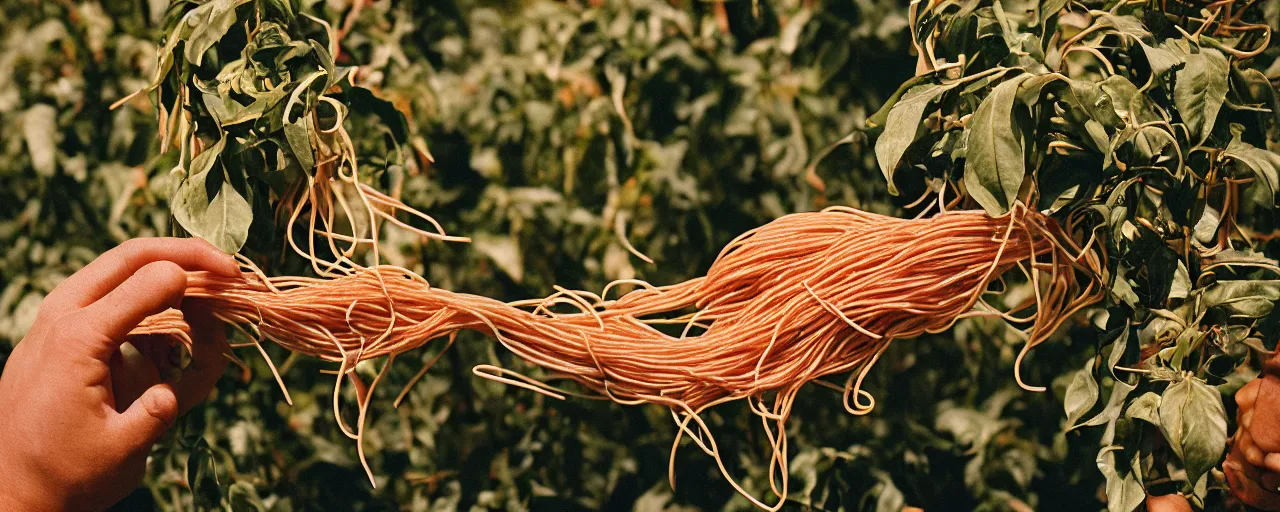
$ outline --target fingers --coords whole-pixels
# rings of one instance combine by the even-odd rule
[[[147,450],[164,435],[165,431],[173,424],[178,415],[178,402],[174,389],[167,384],[162,383],[149,388],[121,414],[115,418],[114,435],[123,443],[130,453]]]
[[[1270,453],[1265,456],[1263,465],[1265,466],[1267,470],[1280,473],[1280,453]]]
[[[206,398],[224,372],[229,360],[224,355],[229,351],[224,324],[213,317],[204,304],[196,299],[183,304],[184,316],[190,325],[194,340],[190,364],[183,372],[181,378],[175,386],[180,407],[180,412],[184,413]]]
[[[1261,381],[1257,389],[1257,394],[1251,413],[1250,423],[1259,427],[1250,429],[1253,443],[1263,452],[1280,452],[1280,428],[1274,428],[1280,424],[1280,378],[1273,375],[1267,375],[1257,380]]]
[[[1251,465],[1256,466],[1260,466],[1263,464],[1264,456],[1263,452],[1255,445],[1249,444],[1245,445],[1245,449],[1244,453],[1246,461]]]
[[[1241,423],[1241,427],[1237,430],[1233,447],[1251,466],[1261,466],[1264,454],[1260,451],[1254,443],[1249,429],[1247,424]]]
[[[1265,375],[1244,386],[1236,395],[1236,401],[1240,408],[1237,414],[1239,428],[1235,434],[1223,468],[1233,495],[1246,504],[1266,509],[1280,509],[1280,470],[1280,453],[1265,443],[1274,443],[1278,435],[1266,426],[1275,424],[1277,411],[1272,406],[1274,401],[1280,397],[1280,380],[1274,375]]]
[[[228,276],[239,276],[239,270],[234,258],[201,239],[151,238],[131,239],[110,250],[73,275],[56,288],[45,301],[49,308],[68,311],[87,306],[102,298],[146,265],[159,261],[169,261],[186,270],[202,270]]]
[[[1227,460],[1222,466],[1233,495],[1243,502],[1252,506],[1270,510],[1280,506],[1280,495],[1263,488],[1260,484],[1261,476],[1256,468],[1249,466],[1235,450],[1228,452]]]
[[[99,335],[88,337],[91,354],[104,361],[115,352],[131,330],[147,317],[179,304],[186,288],[186,274],[182,267],[170,261],[158,261],[147,264],[103,297],[82,310],[82,316],[76,319],[86,324],[77,327]]]
[[[1261,379],[1254,379],[1238,390],[1235,396],[1235,400],[1238,406],[1242,408],[1251,408],[1256,400],[1259,387],[1261,383]]]

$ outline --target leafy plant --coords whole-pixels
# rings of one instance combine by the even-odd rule
[[[377,116],[384,129],[388,147],[409,143],[404,115],[351,80],[354,67],[334,64],[340,43],[330,23],[305,12],[297,13],[291,1],[214,0],[200,3],[182,1],[171,4],[166,19],[167,32],[151,82],[139,92],[151,94],[159,110],[161,152],[175,145],[180,148],[179,162],[172,173],[182,176],[168,203],[175,219],[187,232],[208,240],[229,253],[243,248],[257,219],[253,248],[261,252],[275,250],[275,212],[289,213],[299,188],[318,179],[323,181],[359,168],[358,157],[345,124],[349,115]]]
[[[384,230],[384,258],[424,274],[434,285],[509,299],[543,295],[554,284],[589,290],[626,275],[671,283],[699,273],[734,235],[783,214],[837,203],[902,216],[926,188],[951,183],[944,204],[964,188],[965,159],[928,151],[938,144],[962,156],[964,128],[941,123],[944,111],[973,113],[1013,71],[922,97],[892,94],[911,75],[932,30],[954,24],[958,43],[934,36],[938,68],[966,53],[967,67],[925,73],[910,84],[944,85],[1002,65],[1036,72],[1035,40],[1047,55],[1104,16],[1081,18],[1088,7],[1109,13],[1055,69],[1073,81],[1097,84],[1116,103],[1093,48],[1176,124],[1186,124],[1171,93],[1188,64],[1151,59],[1121,32],[1138,20],[1152,49],[1197,30],[1196,20],[1160,23],[1147,3],[1005,2],[1001,6],[1016,43],[1007,42],[993,2],[976,2],[966,22],[956,2],[908,4],[888,1],[617,2],[291,2],[293,21],[257,0],[235,7],[236,21],[194,67],[175,46],[169,75],[150,93],[172,111],[175,85],[196,76],[217,88],[217,72],[243,55],[258,7],[295,43],[317,42],[338,68],[359,66],[324,94],[348,108],[344,121],[362,178],[439,218],[449,231],[489,242],[445,247]],[[1274,151],[1274,125],[1262,103],[1248,101],[1236,73],[1275,80],[1274,49],[1251,59],[1228,57],[1228,90],[1203,143],[1173,127],[1188,184],[1165,185],[1175,152],[1154,127],[1125,137],[1106,166],[1104,151],[1125,127],[1058,114],[1071,127],[1038,124],[1067,82],[1053,79],[1031,108],[1016,95],[1009,124],[1034,135],[1058,133],[1062,144],[1021,150],[1041,201],[1064,218],[1105,196],[1079,182],[1118,189],[1115,176],[1142,177],[1116,197],[1128,222],[1098,230],[1100,240],[1129,244],[1128,253],[1110,252],[1112,288],[1132,290],[1084,325],[1065,325],[1062,339],[1039,347],[1023,370],[1029,383],[1051,383],[1052,394],[1019,393],[1009,375],[1020,340],[998,322],[964,321],[955,330],[893,345],[864,386],[883,398],[872,415],[853,418],[820,389],[801,396],[792,436],[795,509],[896,510],[900,504],[968,510],[1074,510],[1097,507],[1108,486],[1089,445],[1109,436],[1112,501],[1186,486],[1185,464],[1157,424],[1177,376],[1138,364],[1145,352],[1170,369],[1183,325],[1151,311],[1180,312],[1196,289],[1205,313],[1185,339],[1181,365],[1204,384],[1178,384],[1189,407],[1211,386],[1226,394],[1247,378],[1246,345],[1273,348],[1275,318],[1231,318],[1261,312],[1270,293],[1270,284],[1220,285],[1267,275],[1195,252],[1215,245],[1227,217],[1232,248],[1272,258],[1270,209],[1256,200],[1261,181],[1237,185],[1229,215],[1223,178],[1249,179],[1253,166],[1225,157],[1233,122],[1245,127],[1238,142]],[[380,482],[376,491],[363,482],[353,446],[329,417],[333,381],[314,360],[285,362],[294,405],[286,407],[265,365],[243,352],[249,371],[231,370],[216,392],[153,457],[147,488],[122,505],[182,510],[217,499],[234,510],[328,508],[742,509],[697,450],[680,451],[675,490],[666,483],[671,421],[658,410],[579,402],[549,403],[472,378],[474,363],[513,363],[478,340],[460,339],[396,410],[370,418],[365,446]],[[109,104],[153,82],[155,58],[183,13],[209,3],[26,1],[0,6],[7,37],[0,52],[0,119],[13,129],[1,133],[0,188],[0,337],[17,343],[44,293],[99,252],[129,237],[170,234],[171,168],[187,168],[176,131],[160,151],[157,104],[137,98],[112,111]],[[305,272],[295,258],[281,257],[282,227],[259,201],[308,176],[284,133],[256,123],[284,111],[264,108],[263,117],[229,126],[275,163],[231,186],[252,208],[245,249],[278,273]],[[888,197],[875,152],[850,133],[867,121],[879,132],[909,99],[920,109],[893,173],[900,196]],[[729,442],[723,449],[754,492],[767,490],[755,426],[729,408],[710,417]],[[189,143],[210,148],[223,137],[192,84]],[[1276,24],[1277,2],[1262,2],[1230,12],[1244,22]],[[1186,212],[1191,258],[1167,241],[1176,212]],[[1196,208],[1177,208],[1150,188],[1210,192],[1191,199]],[[285,66],[291,76],[324,68],[315,49]],[[1158,163],[1136,157],[1135,139],[1160,147]],[[313,119],[331,105],[304,91]],[[632,245],[659,264],[628,256],[617,226]],[[245,158],[214,163],[218,172],[245,167]],[[1265,153],[1232,151],[1246,162],[1268,162]],[[1170,3],[1171,11],[1207,19],[1192,6]],[[387,381],[406,382],[415,369],[406,364]],[[390,403],[399,389],[386,385],[374,399]],[[1208,509],[1220,503],[1221,493],[1206,484]],[[387,107],[406,114],[402,138],[393,117]],[[1256,46],[1227,37],[1216,41],[1247,50]],[[1146,89],[1147,70],[1163,70]],[[1101,211],[1077,217],[1102,223]],[[1248,245],[1235,226],[1251,230]],[[278,363],[287,355],[267,346]]]
[[[958,0],[912,5],[912,31],[918,71],[868,123],[878,134],[875,153],[889,183],[911,182],[911,193],[937,194],[936,206],[954,207],[971,202],[998,216],[1020,201],[1082,226],[1080,237],[1100,246],[1109,259],[1103,279],[1109,292],[1105,310],[1092,315],[1100,344],[1111,344],[1073,377],[1064,397],[1069,430],[1104,426],[1098,458],[1112,511],[1135,509],[1150,489],[1179,490],[1193,496],[1197,507],[1221,502],[1224,479],[1214,468],[1222,459],[1229,426],[1223,399],[1258,372],[1254,356],[1274,350],[1273,304],[1277,297],[1273,237],[1280,172],[1280,127],[1270,26],[1263,17],[1269,7],[1249,3],[1048,1],[1038,3]],[[1110,390],[1102,402],[1100,388]]]

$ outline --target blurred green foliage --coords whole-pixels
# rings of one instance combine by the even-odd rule
[[[783,214],[837,204],[897,214],[907,201],[889,194],[871,143],[854,134],[915,70],[906,6],[891,0],[779,0],[717,4],[685,0],[368,2],[294,1],[292,11],[313,15],[342,32],[335,66],[358,66],[354,83],[393,105],[406,119],[406,133],[396,137],[381,116],[355,111],[345,122],[366,175],[442,222],[450,233],[475,237],[471,245],[428,243],[387,230],[383,247],[387,261],[418,271],[436,286],[509,300],[547,295],[553,284],[596,291],[612,279],[636,277],[663,284],[698,276],[732,237]],[[463,335],[397,409],[390,408],[399,388],[441,345],[403,357],[379,389],[364,444],[379,485],[372,488],[357,463],[355,444],[339,431],[331,409],[333,381],[321,364],[268,347],[295,399],[288,407],[265,365],[251,352],[241,352],[253,372],[231,369],[207,404],[189,414],[154,456],[147,484],[121,508],[270,510],[635,509],[744,509],[749,504],[730,489],[711,459],[687,444],[675,455],[675,490],[666,481],[674,427],[665,409],[583,401],[558,402],[472,377],[470,367],[485,362],[535,372],[479,336]],[[1104,480],[1094,460],[1101,432],[1065,432],[1062,399],[1076,371],[1103,350],[1102,331],[1083,323],[1065,327],[1059,339],[1038,349],[1023,370],[1028,382],[1052,385],[1049,394],[1025,393],[1013,383],[1011,367],[1021,341],[1000,322],[970,320],[945,333],[894,343],[864,386],[880,400],[870,416],[849,417],[834,393],[817,387],[803,392],[791,422],[792,510],[899,510],[903,504],[934,510],[1078,510],[1104,507]],[[4,159],[0,161],[0,336],[15,344],[30,325],[42,295],[97,254],[126,238],[177,233],[168,208],[180,151],[161,152],[156,106],[140,97],[113,111],[108,105],[151,83],[158,48],[174,13],[195,5],[157,0],[98,2],[20,0],[0,6],[0,120]],[[731,471],[755,495],[767,493],[764,434],[739,403],[708,413]],[[271,273],[303,272],[297,257],[269,256]],[[255,232],[248,237],[251,251],[281,246]],[[623,235],[657,264],[634,259],[619,240]]]

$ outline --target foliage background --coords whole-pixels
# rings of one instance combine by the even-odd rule
[[[665,284],[700,274],[731,237],[785,213],[839,204],[894,214],[922,190],[900,180],[901,196],[889,196],[870,143],[855,138],[810,168],[824,150],[856,129],[915,71],[905,5],[889,0],[784,0],[725,3],[720,18],[715,3],[626,0],[580,2],[449,0],[426,2],[368,2],[351,19],[338,64],[360,64],[359,81],[407,115],[411,134],[427,143],[435,163],[417,156],[398,159],[405,201],[437,217],[451,233],[475,237],[470,245],[421,244],[415,239],[392,240],[389,260],[416,270],[437,286],[509,300],[547,295],[553,284],[589,290],[628,276]],[[676,456],[676,490],[667,485],[667,459],[675,428],[663,409],[580,401],[557,403],[472,377],[472,364],[521,365],[483,338],[463,336],[398,410],[389,408],[399,387],[381,386],[365,443],[379,486],[372,489],[355,459],[355,445],[338,431],[327,403],[334,383],[314,361],[292,360],[285,378],[295,402],[288,407],[263,365],[246,352],[252,375],[231,369],[207,405],[191,413],[155,456],[146,486],[120,506],[182,510],[223,505],[243,510],[662,509],[745,509],[709,458],[686,445]],[[998,322],[966,321],[947,333],[894,343],[865,386],[880,400],[872,415],[849,417],[829,390],[808,389],[792,419],[792,509],[897,511],[904,503],[932,510],[1077,510],[1103,507],[1103,480],[1093,459],[1100,431],[1066,433],[1061,400],[1072,373],[1101,351],[1097,330],[1083,325],[1065,328],[1060,340],[1038,349],[1024,368],[1028,382],[1052,385],[1049,393],[1019,391],[1010,370],[1019,342]],[[44,293],[97,254],[127,238],[171,233],[166,201],[176,154],[159,154],[155,113],[145,101],[110,110],[110,103],[147,84],[168,5],[164,0],[97,2],[20,0],[0,6],[4,38],[0,56],[0,171],[0,335],[12,345],[22,338]],[[758,496],[766,492],[763,434],[742,407],[724,406],[709,415],[734,475]],[[357,117],[349,125],[361,154],[388,153],[375,122]],[[342,27],[353,10],[350,1],[302,2],[301,9]],[[628,238],[658,263],[650,266],[626,254],[614,227],[623,214]],[[403,383],[418,370],[405,356],[388,382]]]

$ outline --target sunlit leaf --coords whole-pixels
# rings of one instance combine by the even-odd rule
[[[524,265],[517,240],[510,236],[483,234],[477,234],[473,239],[473,245],[475,249],[486,256],[500,269],[518,283],[523,279]]]
[[[876,140],[875,150],[876,156],[891,193],[896,194],[897,190],[893,183],[895,170],[909,146],[915,141],[923,114],[928,105],[952,87],[935,84],[921,84],[907,91],[888,113],[883,132]]]
[[[1082,369],[1076,372],[1063,400],[1064,407],[1066,411],[1068,430],[1072,428],[1081,417],[1091,409],[1098,398],[1099,392],[1097,384],[1093,376],[1093,364],[1091,360]]]
[[[207,50],[219,41],[236,22],[235,10],[239,6],[248,2],[248,0],[211,0],[190,11],[184,19],[184,23],[192,28],[190,34],[186,39],[186,46],[184,52],[186,60],[198,66],[202,63],[203,56]]]
[[[226,140],[222,138],[218,143],[205,150],[193,160],[190,174],[175,191],[171,206],[176,220],[189,232],[208,241],[225,252],[235,253],[245,244],[252,219],[252,210],[250,204],[233,186],[230,181],[221,176],[221,169],[214,165],[225,146]]]
[[[968,149],[965,167],[965,184],[970,195],[991,215],[1001,215],[1012,207],[1026,175],[1025,157],[1023,151],[1021,127],[1015,124],[1013,110],[1019,86],[1031,76],[1024,74],[1007,80],[996,87],[978,108],[969,124]]]
[[[1210,135],[1228,91],[1228,75],[1229,69],[1227,59],[1219,50],[1203,47],[1199,53],[1192,53],[1186,57],[1186,65],[1175,73],[1174,101],[1195,142],[1202,142]]]
[[[1225,413],[1221,397],[1217,389],[1194,377],[1190,377],[1169,385],[1161,396],[1159,408],[1160,427],[1171,448],[1183,461],[1189,481],[1193,482],[1219,462],[1225,448],[1227,437]]]
[[[1159,406],[1161,402],[1161,396],[1153,392],[1147,392],[1130,402],[1125,412],[1125,417],[1140,419],[1145,421],[1155,426],[1160,426],[1159,411]]]
[[[21,116],[22,133],[33,168],[40,174],[47,177],[52,176],[56,171],[56,146],[58,142],[57,123],[57,111],[53,106],[43,103],[39,103],[27,109]]]
[[[1133,472],[1127,463],[1119,463],[1118,457],[1124,454],[1120,446],[1108,446],[1101,450],[1096,460],[1098,468],[1106,478],[1107,508],[1109,512],[1131,512],[1139,506],[1147,496],[1143,487],[1141,477]]]
[[[1223,154],[1245,166],[1267,186],[1273,196],[1280,190],[1280,156],[1273,152],[1258,148],[1242,140],[1243,126],[1233,124],[1231,127],[1232,139]]]

